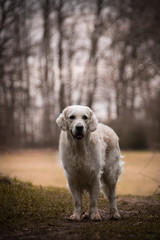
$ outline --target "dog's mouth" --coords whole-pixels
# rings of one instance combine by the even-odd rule
[[[84,134],[83,133],[79,133],[73,134],[71,130],[71,133],[74,139],[81,140],[84,136]]]
[[[76,137],[75,138],[79,140],[83,138],[85,136],[81,134],[82,135],[79,134],[74,136]]]

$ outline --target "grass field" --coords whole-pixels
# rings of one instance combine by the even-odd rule
[[[58,151],[46,150],[28,150],[26,151],[21,151],[6,153],[0,155],[0,174],[11,177],[16,177],[21,180],[25,181],[29,181],[36,185],[62,187],[66,187],[67,185],[63,170],[59,160],[59,156]],[[130,151],[121,153],[125,156],[124,161],[126,162],[124,171],[122,175],[118,184],[118,194],[146,195],[150,195],[160,192],[160,153],[155,152],[139,151]]]
[[[117,239],[130,240],[135,239],[160,240],[160,211],[159,176],[159,172],[160,154],[149,152],[123,152],[126,161],[125,170],[118,185],[118,192],[117,203],[121,216],[121,220],[117,221],[109,220],[109,204],[100,193],[99,204],[99,211],[103,221],[97,222],[86,219],[74,222],[70,221],[69,218],[73,210],[73,205],[71,196],[66,187],[66,182],[62,168],[59,162],[59,157],[58,152],[54,152],[50,150],[36,151],[30,150],[1,154],[0,157],[0,169],[1,173],[0,180],[0,240],[26,240],[30,239],[45,240],[61,239],[70,240],[104,240]],[[83,212],[89,209],[89,199],[86,194],[83,199]],[[17,181],[14,177],[21,179]],[[25,182],[26,180],[31,182]]]
[[[33,186],[32,184],[4,177],[0,177],[0,240],[26,240],[30,239],[45,240],[59,240],[63,239],[70,240],[99,240],[112,239],[116,240],[121,239],[126,240],[130,240],[134,239],[139,240],[145,239],[147,240],[160,239],[160,195],[153,195],[148,197],[136,196],[118,196],[117,200],[118,206],[121,216],[121,220],[117,221],[109,220],[109,205],[101,193],[99,200],[99,211],[103,221],[92,221],[88,219],[73,222],[68,219],[73,210],[73,206],[71,196],[68,190],[64,188]],[[83,209],[85,212],[88,208],[89,202],[88,196],[85,195],[83,199]]]

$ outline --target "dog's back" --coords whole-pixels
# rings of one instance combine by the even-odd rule
[[[106,143],[107,147],[106,151],[108,151],[114,148],[118,143],[119,139],[117,135],[116,134],[113,129],[112,129],[106,125],[99,123],[98,126],[97,130],[99,138],[103,140]]]

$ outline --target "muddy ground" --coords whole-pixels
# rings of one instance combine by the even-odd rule
[[[80,221],[69,221],[69,215],[63,215],[58,219],[56,221],[52,218],[48,219],[48,223],[43,226],[37,227],[27,227],[20,229],[9,230],[0,231],[0,240],[11,239],[21,240],[34,239],[43,239],[70,240],[68,239],[77,240],[86,240],[113,239],[122,239],[126,240],[131,239],[146,239],[160,239],[160,195],[154,195],[150,197],[144,197],[122,196],[117,199],[119,209],[121,216],[121,220],[116,221],[112,220],[109,220],[109,208],[100,207],[100,213],[102,217],[102,221],[94,222],[88,219],[84,219]]]

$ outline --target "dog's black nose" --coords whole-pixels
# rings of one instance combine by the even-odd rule
[[[83,125],[80,123],[76,125],[76,129],[79,133],[80,132],[83,130]]]

